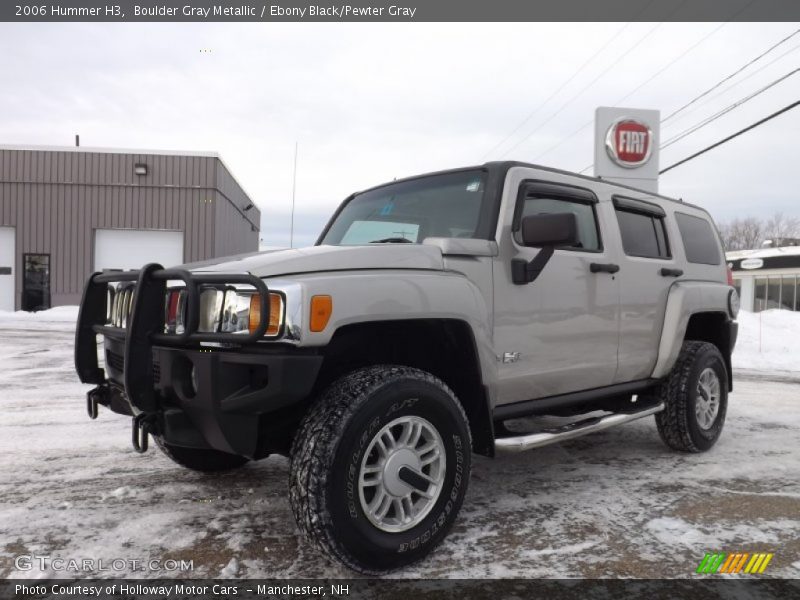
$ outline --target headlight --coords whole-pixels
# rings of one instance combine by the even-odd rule
[[[245,294],[231,290],[225,292],[220,331],[226,333],[249,332],[250,309],[251,299],[250,294]]]
[[[229,290],[225,292],[220,331],[236,333],[241,332],[254,332],[260,326],[261,295],[253,293]],[[278,335],[283,322],[284,309],[282,296],[277,293],[270,293],[269,322],[265,335],[273,337]]]
[[[250,291],[230,287],[225,289],[208,287],[200,290],[200,300],[198,332],[251,333],[258,330],[261,299],[260,295]],[[180,334],[185,330],[186,299],[184,290],[169,290],[165,300],[165,332]],[[270,293],[269,323],[264,336],[275,337],[280,333],[285,313],[283,296],[278,293]]]
[[[273,337],[279,335],[284,318],[284,308],[283,295],[276,293],[270,293],[269,296],[270,305],[269,310],[269,322],[265,332],[265,336]],[[260,324],[261,296],[257,294],[252,294],[250,300],[248,329],[251,333],[255,331]]]
[[[217,289],[204,289],[200,295],[200,304],[199,325],[198,330],[202,332],[218,332],[221,319],[221,314],[225,292]]]

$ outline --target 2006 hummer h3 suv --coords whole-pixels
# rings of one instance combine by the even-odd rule
[[[730,356],[736,339],[738,298],[727,277],[721,244],[709,214],[696,206],[596,179],[531,165],[503,162],[404,179],[351,195],[341,204],[314,247],[232,257],[224,262],[167,268],[151,263],[138,271],[94,273],[85,287],[76,337],[76,367],[81,381],[97,385],[87,396],[89,415],[96,418],[99,404],[133,418],[134,448],[145,451],[149,434],[168,457],[186,467],[202,471],[228,470],[276,452],[291,457],[289,499],[300,528],[328,555],[361,572],[381,573],[410,563],[429,553],[453,525],[467,488],[472,452],[492,457],[498,449],[522,450],[557,442],[653,414],[665,445],[685,453],[709,450],[721,434],[732,382]],[[566,426],[542,427],[542,415],[568,417]]]

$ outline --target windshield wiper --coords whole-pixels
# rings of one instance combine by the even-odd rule
[[[390,237],[381,239],[377,240],[374,240],[368,243],[413,243],[413,241],[403,237]]]

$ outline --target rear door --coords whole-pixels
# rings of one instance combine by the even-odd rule
[[[498,353],[500,378],[498,404],[528,400],[610,385],[616,372],[619,316],[618,282],[615,273],[595,269],[591,265],[616,266],[615,252],[604,245],[602,233],[607,217],[599,209],[597,197],[587,189],[547,182],[523,181],[519,186],[511,227],[499,236],[504,246],[495,269],[495,347]],[[576,216],[580,241],[575,247],[558,249],[535,281],[521,285],[512,282],[509,258],[532,260],[540,250],[520,245],[519,224],[521,217],[534,214],[570,212]]]
[[[621,239],[622,251],[619,275],[621,317],[620,322],[619,360],[615,380],[615,384],[648,378],[656,363],[669,287],[685,275],[674,259],[666,219],[666,213],[658,204],[639,199],[616,195],[612,199],[615,216],[615,225]]]

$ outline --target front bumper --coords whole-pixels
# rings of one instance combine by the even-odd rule
[[[146,423],[147,430],[173,445],[213,449],[254,458],[264,453],[264,432],[269,413],[278,414],[310,396],[323,358],[315,353],[259,342],[264,332],[260,329],[250,335],[197,332],[200,285],[211,283],[247,283],[262,295],[261,307],[268,307],[268,290],[262,280],[250,275],[195,274],[184,271],[162,269],[159,265],[147,265],[139,272],[92,274],[85,288],[76,332],[75,355],[76,369],[82,382],[98,384],[87,396],[90,416],[96,416],[98,403],[116,412],[134,417],[134,446],[141,451],[140,423]],[[182,279],[186,284],[188,296],[186,331],[179,335],[163,335],[164,300],[167,280]],[[136,289],[127,328],[107,327],[108,283],[114,281],[136,281]],[[103,334],[104,367],[99,366],[97,352],[97,334]],[[270,316],[262,310],[261,323],[267,324]]]
[[[152,350],[153,391],[160,407],[157,411],[155,432],[172,445],[199,448],[210,448],[255,458],[270,441],[262,439],[270,429],[269,415],[305,401],[310,395],[322,362],[322,356],[286,350],[270,351],[259,349],[175,348],[154,346]],[[132,416],[134,411],[124,391],[124,342],[107,337],[104,343],[105,364],[110,394],[108,406],[115,412]]]

